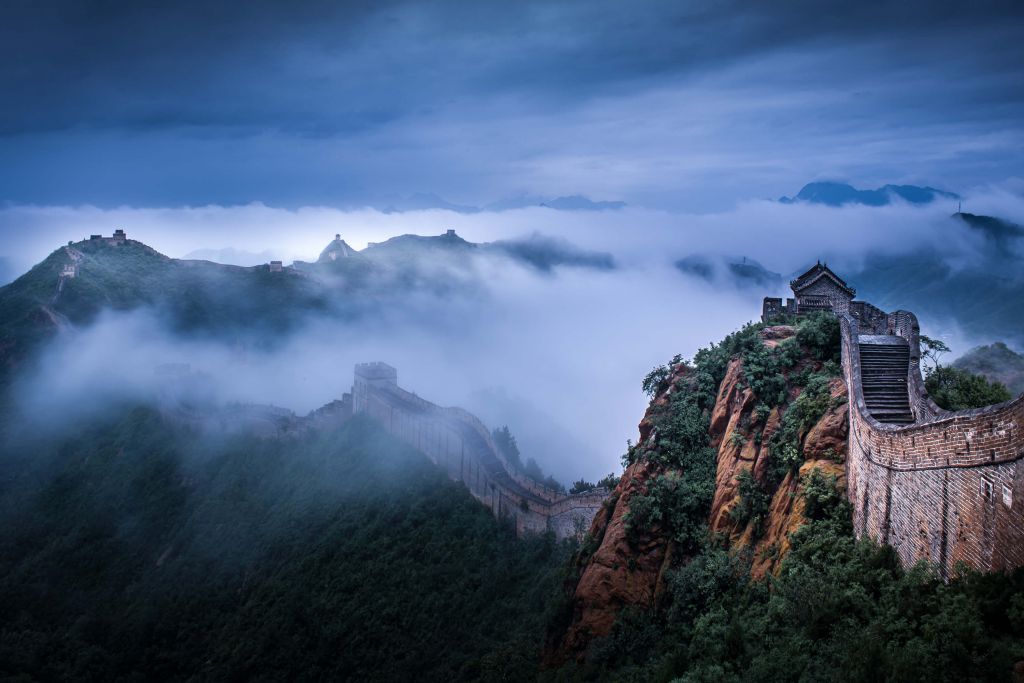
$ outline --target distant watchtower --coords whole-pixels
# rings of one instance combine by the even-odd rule
[[[374,362],[370,363],[362,363],[355,366],[355,382],[357,385],[361,383],[376,387],[389,386],[397,386],[397,369],[387,363],[379,362]]]
[[[366,412],[368,408],[370,396],[377,390],[384,389],[398,389],[397,380],[397,369],[383,362],[374,362],[370,363],[360,363],[355,366],[354,380],[352,390],[353,411],[357,413]]]

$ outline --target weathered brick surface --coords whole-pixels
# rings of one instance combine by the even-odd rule
[[[854,507],[854,525],[859,536],[864,534],[894,547],[905,566],[923,559],[938,565],[943,576],[952,576],[959,562],[984,571],[1007,569],[1024,564],[1024,398],[987,408],[952,413],[940,410],[925,394],[917,360],[919,356],[918,325],[914,314],[902,311],[888,315],[885,330],[874,329],[869,332],[894,334],[907,338],[912,350],[908,381],[916,422],[906,426],[878,423],[867,412],[861,389],[857,339],[858,323],[851,317],[841,315],[844,372],[850,391],[850,430],[847,469],[849,497]]]
[[[380,363],[369,366],[357,366],[352,395],[353,413],[371,416],[395,436],[421,451],[436,464],[445,469],[451,479],[462,482],[474,497],[490,508],[497,518],[511,520],[519,534],[552,531],[560,538],[583,536],[609,492],[602,488],[580,495],[568,495],[542,485],[515,471],[504,458],[485,426],[473,415],[462,409],[440,407],[398,387],[396,374],[390,366],[390,379],[379,379]]]

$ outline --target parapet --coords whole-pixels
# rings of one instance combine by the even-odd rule
[[[127,239],[127,235],[123,229],[116,229],[111,237],[107,238],[104,237],[100,234],[91,234],[89,237],[89,241],[96,241],[116,245],[123,244]]]
[[[384,362],[357,363],[354,371],[355,379],[357,383],[361,381],[376,386],[392,385],[397,386],[397,369]]]

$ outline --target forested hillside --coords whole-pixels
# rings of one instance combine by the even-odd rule
[[[181,430],[147,408],[135,408],[55,443],[22,443],[34,456],[6,469],[0,505],[0,677],[45,680],[287,679],[292,680],[531,680],[536,674],[544,626],[568,551],[547,536],[521,540],[421,455],[392,440],[372,423],[356,420],[335,431],[276,439],[243,437],[202,438]]]

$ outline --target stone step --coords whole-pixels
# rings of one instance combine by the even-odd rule
[[[909,424],[914,422],[913,414],[910,408],[908,390],[909,348],[904,342],[890,344],[872,343],[859,345],[861,360],[861,384],[865,403],[871,416],[880,422],[898,424]]]

